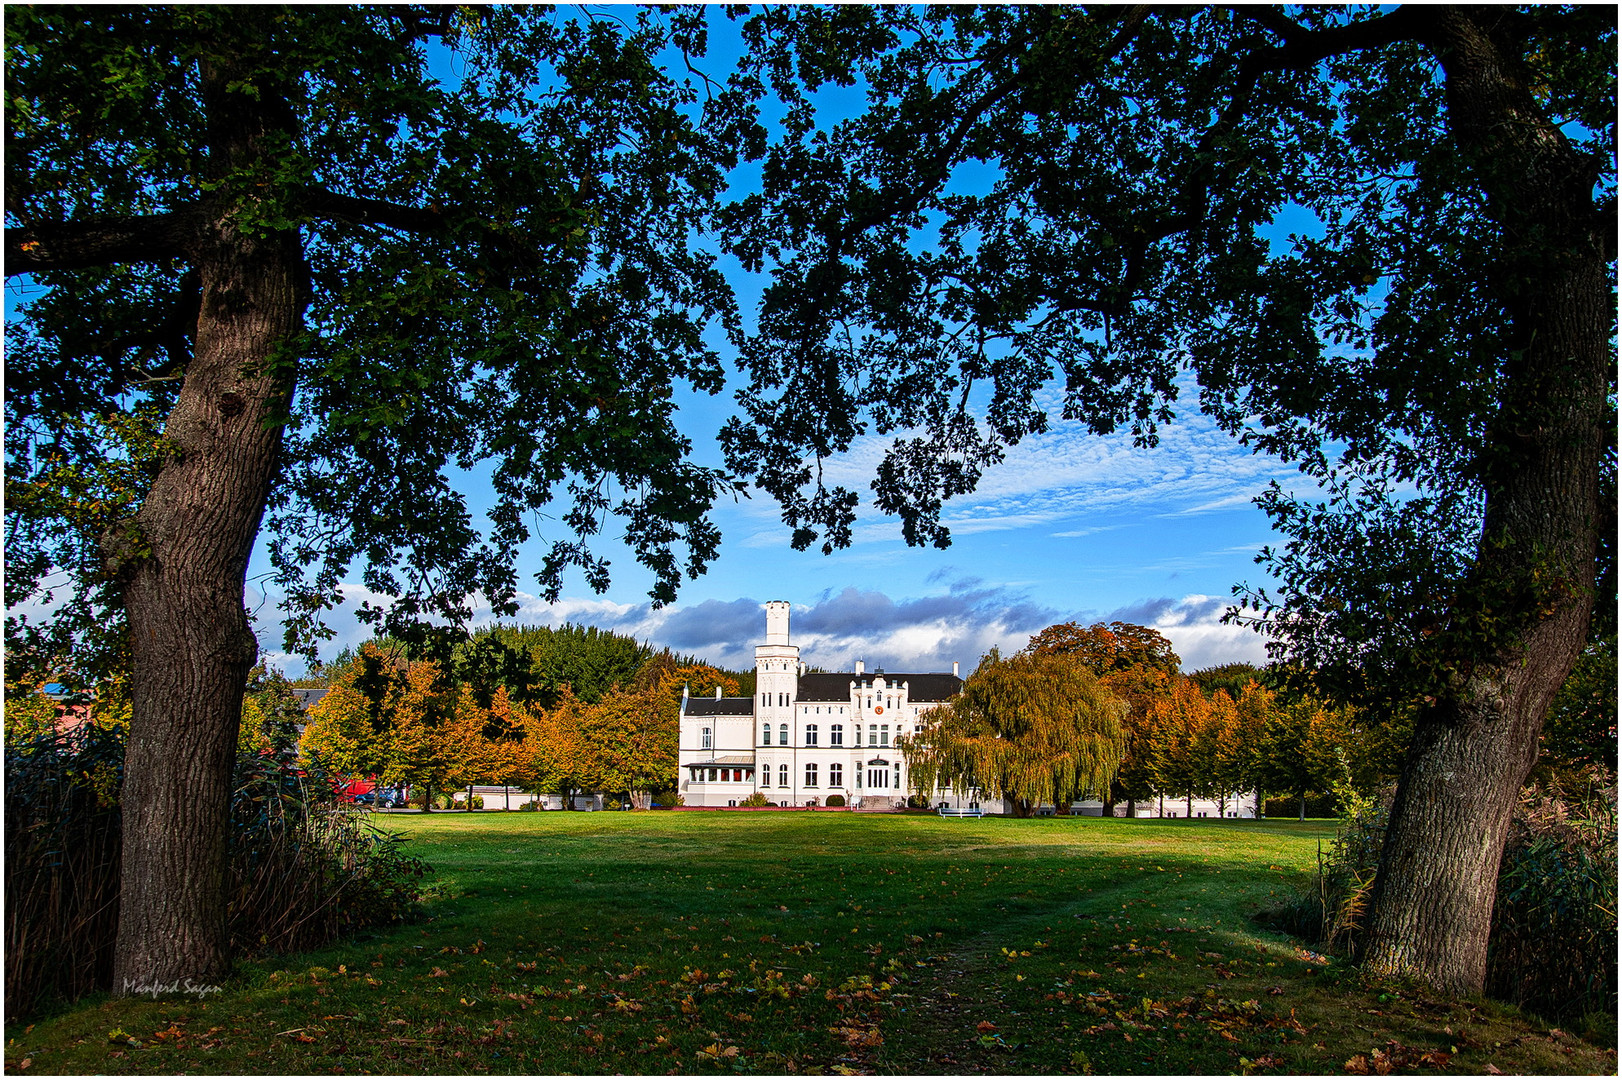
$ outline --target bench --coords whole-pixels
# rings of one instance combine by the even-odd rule
[[[979,808],[952,808],[943,806],[938,809],[939,817],[964,818],[968,817],[979,818],[983,817],[983,811]]]

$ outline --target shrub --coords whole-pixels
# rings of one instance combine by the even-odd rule
[[[1308,792],[1305,802],[1305,818],[1324,818],[1340,816],[1343,808],[1339,806],[1336,795],[1332,793]],[[1266,818],[1293,819],[1301,816],[1302,800],[1296,795],[1270,797],[1265,800],[1263,813]]]
[[[433,800],[433,804],[436,809],[443,810],[448,810],[452,808],[453,804],[452,796],[442,793],[434,796]]]
[[[739,801],[739,807],[764,807],[770,805],[764,793],[756,790],[744,799]]]
[[[1617,856],[1615,779],[1595,770],[1574,795],[1558,785],[1528,787],[1514,816],[1499,873],[1488,952],[1487,993],[1561,1022],[1617,1011]],[[1346,819],[1327,856],[1321,855],[1316,890],[1258,916],[1278,929],[1350,954],[1363,928],[1393,791],[1382,797],[1356,809]]]
[[[56,1001],[68,1001],[94,990],[109,989],[118,908],[123,731],[89,724],[66,734],[11,740],[6,749],[6,1010],[9,1017],[24,1016]],[[228,835],[227,914],[233,946],[241,953],[309,949],[366,926],[401,921],[413,914],[418,880],[429,868],[401,851],[402,839],[372,827],[370,814],[337,808],[329,778],[318,768],[295,768],[290,745],[239,754],[234,773]]]
[[[622,809],[622,804],[620,800],[616,799],[612,799],[606,804],[606,809],[616,811]]]
[[[1487,993],[1562,1022],[1593,1013],[1617,1012],[1617,853],[1615,780],[1595,770],[1573,791],[1556,784],[1528,789],[1515,816],[1500,872],[1488,954]]]
[[[533,812],[539,809],[536,801],[532,800],[521,803],[516,809],[521,812]]]
[[[119,732],[90,724],[63,734],[46,733],[7,740],[5,759],[5,988],[7,1017],[23,1016],[52,1000],[70,1000],[98,988],[110,987],[118,905],[121,852],[121,813],[119,802],[125,743]]]
[[[844,796],[837,794],[828,796],[824,804],[829,807],[842,807],[846,805],[846,801]]]

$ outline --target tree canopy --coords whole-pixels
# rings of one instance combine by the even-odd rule
[[[1614,604],[1616,131],[1615,13],[1587,6],[1409,7],[781,7],[750,17],[740,90],[781,100],[785,119],[761,157],[762,189],[732,205],[733,249],[749,269],[773,275],[742,355],[752,381],[724,438],[730,465],[777,497],[798,547],[847,545],[859,498],[819,467],[868,432],[893,439],[872,483],[877,508],[899,516],[908,542],[946,545],[942,503],[971,489],[1008,447],[1062,419],[1152,446],[1185,397],[1250,447],[1297,463],[1318,495],[1273,488],[1261,502],[1288,540],[1262,554],[1282,587],[1240,593],[1275,648],[1345,694],[1386,708],[1421,702],[1363,947],[1374,967],[1466,991],[1482,986],[1493,880],[1516,793],[1536,758],[1538,727],[1588,634],[1596,587]],[[828,121],[819,96],[849,86],[866,94],[861,112]]]
[[[244,614],[244,573],[262,525],[291,649],[311,650],[352,566],[379,603],[362,602],[361,615],[408,642],[422,639],[424,622],[461,624],[475,595],[510,615],[522,543],[543,532],[539,592],[554,597],[571,566],[601,589],[610,570],[590,544],[612,519],[653,578],[656,603],[713,558],[718,537],[706,511],[731,480],[694,462],[672,418],[677,391],[717,392],[723,367],[703,336],[710,323],[733,324],[731,293],[709,255],[697,249],[736,147],[701,128],[698,80],[668,75],[660,57],[703,52],[702,11],[562,15],[544,7],[37,7],[6,9],[6,275],[28,274],[36,288],[7,327],[6,602],[54,605],[46,624],[7,615],[8,654],[42,660],[75,652],[88,669],[129,668],[132,692],[116,986],[218,979],[228,967],[222,890],[227,790],[244,682],[258,650]],[[469,513],[466,474],[489,472],[495,502],[483,524]]]
[[[456,617],[479,591],[502,611],[516,583],[514,560],[542,509],[565,500],[537,578],[550,594],[571,565],[599,584],[609,569],[589,553],[589,540],[616,514],[663,600],[713,556],[717,537],[704,514],[725,478],[687,461],[688,441],[673,425],[673,389],[719,390],[722,364],[700,337],[707,322],[731,312],[731,294],[708,256],[689,248],[720,188],[727,153],[696,126],[692,90],[667,76],[655,55],[676,37],[694,47],[697,20],[559,18],[538,9],[387,8],[240,11],[207,6],[175,9],[19,8],[8,11],[7,275],[28,273],[38,286],[7,330],[8,601],[15,606],[64,570],[78,579],[62,631],[121,619],[102,538],[136,518],[180,437],[162,428],[192,372],[199,308],[198,252],[215,224],[298,239],[297,302],[305,314],[257,364],[276,384],[275,403],[250,418],[281,433],[265,542],[289,603],[289,645],[306,646],[351,568],[369,590],[400,599],[384,622],[403,631],[418,614]],[[224,111],[243,95],[278,104],[253,145],[226,149],[222,132],[244,118]],[[470,516],[464,470],[495,463],[495,504],[482,527]],[[457,56],[454,75],[430,67],[430,40]]]

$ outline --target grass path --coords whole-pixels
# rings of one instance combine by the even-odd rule
[[[7,1034],[8,1073],[699,1073],[1112,1074],[1331,1073],[1386,1066],[1415,1073],[1615,1073],[1615,1051],[1589,1045],[1487,1002],[1451,1003],[1360,981],[1356,973],[1253,926],[1247,915],[1306,883],[1331,824],[1310,822],[943,819],[915,815],[688,813],[380,816],[436,868],[426,921],[314,953],[250,963],[216,996],[133,1001],[92,1000]]]

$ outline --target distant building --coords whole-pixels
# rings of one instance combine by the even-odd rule
[[[684,697],[681,713],[678,786],[686,806],[734,806],[757,790],[781,806],[825,805],[836,795],[847,805],[888,808],[905,804],[908,795],[907,762],[894,743],[897,737],[917,730],[919,713],[954,696],[963,684],[957,673],[868,673],[860,660],[850,673],[806,673],[789,633],[789,603],[775,600],[766,604],[766,641],[756,647],[756,693],[753,698]],[[944,792],[934,801],[967,805],[971,800]],[[999,803],[984,807],[1000,813]]]
[[[835,795],[848,807],[889,809],[904,806],[909,794],[908,763],[894,743],[897,737],[917,731],[920,713],[955,696],[963,685],[955,663],[953,673],[868,673],[860,660],[850,672],[808,674],[790,637],[788,602],[767,602],[765,643],[756,646],[756,694],[748,698],[683,696],[679,727],[678,790],[687,807],[734,807],[757,791],[779,806],[826,806]],[[1001,800],[939,790],[929,798],[929,805],[977,806],[992,814],[1006,811]],[[1216,801],[1194,799],[1196,817],[1220,816]],[[1228,817],[1254,817],[1254,800],[1244,809],[1229,799]],[[1099,815],[1100,801],[1077,802],[1072,812]],[[1167,816],[1179,816],[1187,810],[1181,798],[1173,808],[1167,798]],[[1156,816],[1156,807],[1144,801],[1137,816]]]

